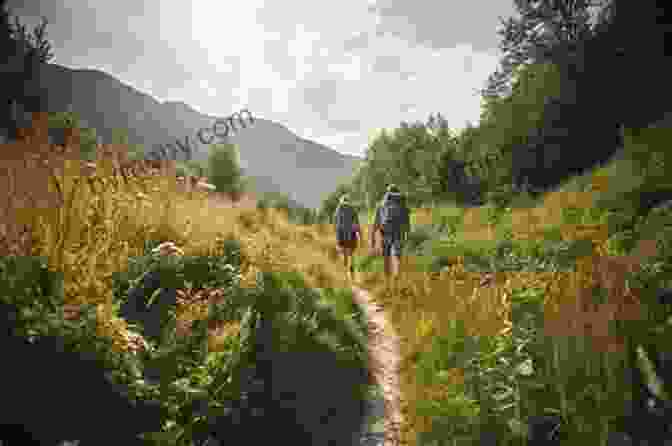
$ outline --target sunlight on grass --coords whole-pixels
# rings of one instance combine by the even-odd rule
[[[473,401],[466,397],[465,381],[473,378],[466,372],[479,349],[500,348],[495,343],[513,346],[513,310],[519,301],[537,302],[542,308],[543,334],[549,340],[543,348],[549,363],[547,371],[554,405],[566,413],[574,402],[573,374],[581,372],[605,382],[596,404],[603,410],[619,405],[624,394],[616,371],[626,345],[622,334],[609,329],[614,321],[638,320],[646,316],[637,290],[625,278],[658,252],[656,237],[641,239],[635,249],[625,256],[609,256],[606,247],[611,237],[601,215],[588,217],[585,211],[594,208],[597,196],[612,188],[614,168],[604,168],[565,189],[546,194],[536,207],[498,210],[491,206],[465,209],[446,207],[415,209],[412,214],[412,226],[451,226],[454,234],[430,241],[429,254],[406,253],[399,281],[385,282],[381,258],[368,253],[371,212],[362,224],[362,239],[355,259],[360,268],[355,283],[369,291],[382,307],[401,339],[402,366],[401,375],[403,404],[406,410],[405,442],[414,446],[418,434],[442,424],[444,411],[451,411],[457,423],[465,423],[478,415]],[[240,242],[247,258],[241,268],[242,286],[254,286],[259,271],[300,272],[312,288],[350,288],[353,283],[348,278],[336,248],[332,224],[296,225],[280,210],[225,206],[205,193],[188,193],[178,190],[168,165],[155,175],[140,176],[125,182],[110,171],[112,160],[100,159],[93,175],[85,177],[75,161],[67,161],[59,171],[39,170],[40,181],[33,180],[37,167],[14,163],[9,173],[13,190],[37,189],[27,194],[36,201],[53,199],[54,189],[61,191],[61,206],[27,208],[20,200],[7,204],[5,215],[32,226],[32,246],[24,249],[17,235],[3,227],[2,237],[15,237],[4,245],[49,259],[51,269],[64,272],[65,301],[69,304],[97,304],[101,334],[113,338],[118,349],[129,349],[129,329],[113,310],[112,274],[128,269],[130,259],[140,255],[148,241],[173,241],[188,255],[217,255],[222,251],[221,240],[230,235]],[[511,234],[511,245],[536,256],[535,244],[559,236],[559,242],[590,241],[569,270],[497,270],[488,275],[467,270],[467,256],[479,252],[490,262],[495,244],[500,243],[506,230]],[[195,320],[207,318],[208,305],[201,303],[181,306],[177,323],[186,332]],[[239,332],[240,324],[230,323],[213,328],[208,343],[214,351]],[[460,347],[466,353],[449,363],[445,358]],[[567,222],[567,209],[578,209],[576,221]],[[595,288],[605,291],[604,303],[594,299]],[[30,146],[20,147],[26,152],[43,153]],[[442,255],[444,264],[432,265]]]

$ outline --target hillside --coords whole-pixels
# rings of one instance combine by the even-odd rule
[[[204,160],[207,156],[207,147],[198,141],[196,134],[199,129],[211,127],[218,117],[202,114],[183,102],[161,102],[104,72],[97,70],[72,69],[54,64],[46,64],[34,82],[44,96],[45,111],[58,112],[70,110],[79,113],[84,125],[95,128],[105,143],[111,142],[113,129],[129,129],[129,144],[143,144],[146,150],[162,144],[172,144],[177,139],[184,141],[188,136],[194,150],[194,160]],[[240,145],[241,163],[249,176],[271,179],[279,192],[285,193],[305,206],[318,207],[325,195],[334,190],[341,181],[350,177],[359,161],[356,157],[342,154],[325,146],[297,136],[283,125],[256,116],[255,124],[230,137],[230,142]],[[270,183],[262,179],[261,184]]]

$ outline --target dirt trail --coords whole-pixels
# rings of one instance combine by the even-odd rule
[[[364,311],[369,322],[369,350],[370,366],[376,383],[382,391],[384,403],[384,418],[383,423],[385,434],[385,440],[381,446],[402,446],[400,428],[402,426],[403,416],[401,408],[401,400],[399,376],[399,369],[401,358],[399,347],[399,337],[391,323],[387,320],[383,308],[375,302],[369,292],[353,284],[352,288],[355,301]],[[256,208],[256,198],[253,194],[246,196],[234,205],[228,197],[215,194],[211,198],[211,204],[215,206],[249,208]]]
[[[369,321],[369,350],[371,369],[377,384],[382,389],[385,406],[384,426],[385,430],[385,441],[383,446],[401,446],[400,426],[403,420],[402,415],[399,376],[400,355],[399,344],[399,338],[390,322],[386,318],[383,308],[375,302],[368,292],[356,286],[352,286],[355,301],[364,311]]]

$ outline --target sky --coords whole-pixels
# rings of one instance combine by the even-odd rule
[[[380,130],[397,128],[401,122],[426,121],[430,113],[441,112],[452,129],[461,130],[468,122],[478,123],[481,101],[477,92],[499,63],[499,19],[514,15],[513,0],[320,0],[236,0],[193,0],[186,2],[151,0],[9,0],[10,10],[29,26],[39,23],[42,15],[48,19],[47,37],[53,44],[54,59],[50,62],[73,68],[100,69],[160,101],[183,101],[204,114],[224,117],[245,107],[255,116],[281,123],[297,135],[331,147],[341,153],[364,156],[367,145]]]

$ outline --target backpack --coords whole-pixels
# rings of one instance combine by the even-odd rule
[[[356,218],[355,210],[350,205],[342,205],[337,208],[335,218],[337,240],[353,240],[355,231],[354,229]]]
[[[399,200],[386,199],[381,209],[381,225],[384,234],[400,236],[402,230],[402,224],[404,223],[405,209],[402,205]]]

